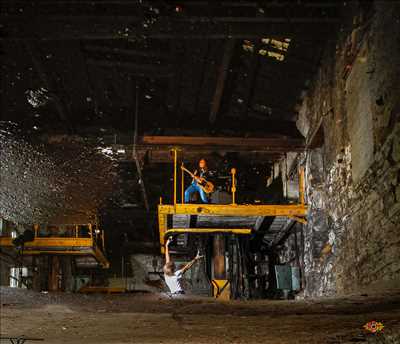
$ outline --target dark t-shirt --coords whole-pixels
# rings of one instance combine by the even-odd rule
[[[195,170],[194,174],[199,177],[208,180],[210,179],[210,175],[211,175],[209,171],[207,170],[199,169],[201,170]],[[197,181],[193,180],[194,183]]]

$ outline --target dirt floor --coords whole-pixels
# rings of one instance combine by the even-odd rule
[[[219,302],[208,298],[202,299],[197,298],[180,300],[166,299],[157,294],[89,295],[59,293],[47,294],[8,288],[1,288],[1,337],[18,337],[23,335],[27,337],[44,338],[43,343],[213,343],[270,343],[274,344],[287,343],[352,343],[356,342],[375,343],[400,343],[400,290],[380,295],[360,295],[343,298],[300,301],[251,301]],[[372,320],[381,321],[385,327],[381,335],[371,334],[363,329],[363,325]]]

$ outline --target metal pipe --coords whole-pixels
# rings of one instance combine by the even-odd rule
[[[182,168],[181,170],[181,202],[183,205],[184,201],[184,172]],[[182,167],[184,166],[183,161],[181,165]]]
[[[305,192],[304,187],[305,189],[304,180],[304,168],[302,167],[300,167],[299,172],[299,203],[301,204],[305,204]]]

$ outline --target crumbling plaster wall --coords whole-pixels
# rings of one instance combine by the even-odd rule
[[[304,259],[306,283],[305,296],[315,296],[350,293],[373,288],[400,287],[400,87],[400,4],[375,2],[371,11],[365,12],[354,9],[351,25],[344,26],[335,46],[328,46],[321,66],[315,79],[304,100],[299,112],[298,127],[309,143],[320,124],[324,133],[323,147],[310,149],[299,160],[306,168],[306,193],[309,206],[308,224],[304,227],[305,245]]]

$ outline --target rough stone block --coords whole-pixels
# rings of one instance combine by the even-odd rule
[[[396,197],[396,200],[399,204],[400,202],[400,185],[397,185],[395,193]]]
[[[390,218],[391,218],[397,215],[400,211],[400,202],[396,203],[389,209],[389,214],[388,214]]]
[[[392,159],[396,162],[400,162],[400,136],[395,136],[394,141],[393,139],[392,154]]]

